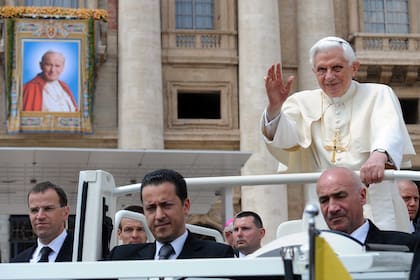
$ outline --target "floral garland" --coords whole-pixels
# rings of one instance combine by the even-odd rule
[[[101,9],[78,9],[55,7],[24,7],[2,6],[0,9],[0,18],[39,18],[74,19],[88,19],[101,20],[106,22],[108,19],[108,11]]]

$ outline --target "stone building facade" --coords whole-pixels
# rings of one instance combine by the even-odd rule
[[[406,121],[415,149],[419,151],[419,135],[420,35],[420,0],[396,0],[390,1],[370,0],[231,0],[187,1],[165,0],[156,1],[142,0],[80,0],[75,2],[80,7],[108,9],[109,21],[102,28],[101,42],[106,48],[98,71],[94,107],[94,131],[93,135],[9,134],[0,126],[0,146],[27,147],[68,147],[91,148],[231,150],[248,151],[254,153],[242,170],[243,175],[276,173],[277,163],[268,153],[259,135],[259,119],[267,103],[263,80],[267,69],[272,63],[282,62],[284,76],[296,75],[293,91],[317,87],[308,59],[308,51],[314,42],[324,36],[335,35],[344,38],[352,44],[362,64],[356,80],[363,82],[379,82],[391,85],[400,99]],[[266,242],[274,239],[276,226],[284,220],[301,218],[303,206],[303,191],[301,186],[279,186],[237,187],[235,194],[235,210],[246,209],[255,210],[261,214],[267,229]],[[195,26],[194,20],[189,28],[180,28],[177,23],[182,14],[176,6],[182,2],[188,5],[210,5],[210,28]],[[222,224],[218,210],[220,203],[216,203],[207,216],[191,217],[191,222],[204,223],[220,228]],[[4,0],[2,5],[23,6],[26,1],[16,0]],[[0,106],[0,122],[5,123],[5,106]],[[413,162],[413,170],[420,167],[419,154]],[[195,19],[199,14],[199,9],[188,15]],[[0,102],[5,103],[5,96],[0,94]],[[4,84],[3,75],[0,75],[0,85]]]

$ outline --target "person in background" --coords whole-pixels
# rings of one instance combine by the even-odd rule
[[[155,238],[155,242],[136,244],[130,244],[113,247],[109,255],[108,260],[130,260],[171,259],[215,258],[228,258],[233,257],[233,247],[213,241],[199,239],[193,236],[186,228],[186,219],[190,210],[190,200],[188,196],[187,187],[185,180],[182,175],[173,170],[167,169],[159,169],[146,174],[141,182],[140,196],[148,226]]]
[[[141,221],[127,217],[123,217],[118,225],[117,234],[118,239],[121,241],[121,244],[128,244],[143,243],[147,242],[147,235],[145,229],[145,225]],[[144,214],[143,207],[136,205],[132,205],[125,208],[124,210],[131,211],[137,213]]]
[[[416,230],[416,220],[419,207],[419,192],[418,187],[415,182],[414,182],[410,180],[399,180],[397,183],[399,190],[401,196],[407,207],[408,212],[410,219],[410,230],[413,234]]]
[[[383,181],[385,168],[398,169],[411,166],[410,159],[416,154],[406,127],[397,95],[388,85],[369,83],[359,83],[354,80],[360,65],[350,44],[342,38],[330,36],[321,39],[313,45],[309,52],[310,65],[320,88],[312,90],[306,90],[290,94],[291,87],[294,79],[293,75],[283,82],[281,64],[272,65],[268,70],[265,78],[265,85],[268,104],[262,115],[260,131],[270,153],[279,160],[279,171],[296,172],[319,172],[335,166],[344,166],[359,172],[363,183],[370,185],[366,211],[382,229],[395,229],[409,231],[409,221],[407,213],[401,210],[405,208],[404,204],[398,193],[394,182]],[[317,203],[315,187],[309,184],[306,190],[306,203]]]
[[[396,231],[386,231],[378,229],[374,223],[363,216],[363,206],[366,202],[366,188],[361,181],[360,177],[353,171],[344,167],[333,167],[323,172],[319,178],[317,184],[316,189],[322,214],[329,228],[332,230],[343,232],[350,235],[361,243],[369,246],[373,244],[385,244],[402,245],[407,246],[408,251],[413,251],[415,247],[416,241],[413,235],[408,233]]]
[[[64,229],[69,216],[70,210],[68,205],[67,196],[64,190],[60,187],[48,181],[36,184],[28,194],[27,200],[28,204],[30,221],[33,231],[37,237],[37,244],[23,251],[13,258],[10,262],[28,262],[32,263],[41,262],[68,262],[72,261],[73,242],[73,236]]]
[[[233,246],[233,224],[234,218],[231,218],[226,221],[223,231],[224,238],[227,245]]]
[[[49,50],[42,57],[40,63],[41,73],[25,84],[23,88],[23,111],[61,112],[76,112],[78,109],[75,99],[68,85],[64,81],[59,80],[60,76],[64,69],[65,62],[65,58],[63,54],[57,51]]]
[[[233,244],[234,248],[238,250],[239,254],[238,257],[241,258],[253,253],[258,250],[261,246],[261,242],[265,235],[265,230],[261,217],[257,213],[250,211],[242,211],[235,216],[233,226]]]

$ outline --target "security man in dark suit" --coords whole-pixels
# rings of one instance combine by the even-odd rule
[[[35,185],[29,193],[27,198],[29,210],[29,217],[33,231],[37,237],[37,244],[23,251],[13,258],[10,262],[65,262],[72,261],[73,241],[73,236],[65,230],[65,225],[69,217],[70,209],[68,205],[67,196],[64,190],[60,187],[48,181]]]
[[[378,229],[370,220],[364,218],[363,213],[363,206],[366,202],[366,188],[362,183],[360,178],[356,173],[349,169],[342,167],[333,167],[323,172],[318,180],[316,189],[320,205],[321,211],[327,224],[330,229],[346,233],[359,241],[363,244],[367,245],[367,249],[372,248],[378,248],[377,244],[381,244],[402,245],[407,247],[409,251],[413,251],[415,247],[415,240],[414,235],[397,231],[386,231]]]
[[[190,207],[190,201],[188,197],[186,183],[182,175],[173,170],[161,169],[146,174],[141,183],[140,198],[143,205],[145,215],[148,225],[156,240],[152,243],[134,244],[123,245],[114,247],[109,255],[108,260],[140,260],[163,259],[181,259],[204,258],[228,258],[233,257],[233,250],[231,246],[213,241],[203,240],[193,237],[191,233],[186,229],[186,218],[189,213]]]

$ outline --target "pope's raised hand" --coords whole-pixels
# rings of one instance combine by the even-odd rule
[[[288,97],[290,93],[291,86],[295,76],[288,77],[287,81],[283,83],[281,69],[281,64],[274,64],[267,70],[267,76],[264,78],[265,82],[266,91],[269,102],[267,109],[267,116],[269,120],[275,118],[280,112],[282,106],[285,101]]]

